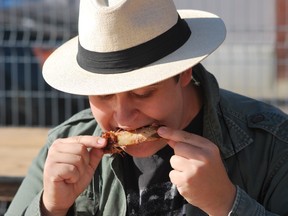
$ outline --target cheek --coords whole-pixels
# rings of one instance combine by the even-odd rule
[[[105,129],[109,129],[109,122],[111,122],[111,119],[112,113],[109,108],[109,107],[102,103],[100,104],[96,102],[92,99],[89,98],[90,107],[93,115],[95,119],[100,126],[100,127]]]
[[[181,90],[182,89],[170,87],[171,90],[166,92],[166,94],[162,96],[159,102],[161,109],[159,114],[163,119],[163,124],[170,127],[174,128],[178,128],[181,122],[182,117],[183,113],[183,96]]]
[[[176,117],[177,113],[177,112],[180,108],[178,101],[174,98],[174,99],[169,97],[165,98],[165,96],[154,101],[152,101],[146,105],[144,106],[143,104],[142,108],[143,106],[142,112],[146,114],[146,115],[159,121],[164,124],[164,123],[167,124],[172,121],[174,121],[174,117]],[[145,111],[144,109],[145,107]]]

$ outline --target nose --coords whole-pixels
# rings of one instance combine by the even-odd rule
[[[133,127],[134,124],[135,126],[135,122],[139,114],[139,110],[138,110],[136,105],[132,99],[124,93],[122,95],[121,93],[116,96],[116,100],[114,108],[114,118],[117,123],[120,127]]]

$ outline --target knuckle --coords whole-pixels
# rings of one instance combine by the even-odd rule
[[[185,132],[182,134],[182,141],[186,143],[189,143],[191,139],[191,135],[189,133]]]
[[[82,165],[83,163],[84,165],[84,160],[82,156],[78,155],[75,155],[74,158],[74,164],[78,167]]]
[[[68,166],[67,164],[67,169],[69,172],[70,173],[77,174],[78,173],[78,169],[77,166],[69,164]]]
[[[176,159],[173,155],[170,159],[170,164],[173,169],[176,169]]]
[[[171,155],[170,162],[171,165],[175,163],[176,161],[176,156],[174,154],[172,157]]]
[[[80,154],[85,156],[86,155],[88,154],[88,150],[86,146],[82,145],[80,145],[80,151],[79,149]]]
[[[78,136],[74,137],[75,142],[77,143],[81,143],[83,136],[79,135],[81,136]]]

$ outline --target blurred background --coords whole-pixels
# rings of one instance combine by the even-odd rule
[[[43,63],[49,54],[57,47],[61,44],[77,34],[77,25],[79,0],[1,0],[0,3],[0,125],[5,126],[50,126],[55,125],[67,118],[77,111],[87,107],[86,98],[64,94],[49,87],[44,81],[41,74],[41,68]]]
[[[176,0],[177,8],[192,8],[210,11],[220,16],[225,22],[227,29],[227,37],[223,45],[213,54],[206,59],[204,63],[211,72],[216,75],[221,87],[270,103],[288,112],[288,0],[240,0],[242,1],[232,0],[228,1],[224,0],[211,1],[207,0]]]
[[[78,111],[88,107],[87,97],[66,94],[50,88],[44,81],[41,74],[41,67],[48,55],[56,48],[64,42],[77,35],[77,28],[79,0],[0,0],[0,144],[9,144],[12,140],[3,140],[4,128],[50,128],[60,123]],[[202,63],[217,77],[220,85],[224,88],[259,99],[276,106],[288,113],[288,0],[228,0],[219,0],[215,1],[207,0],[174,0],[178,9],[198,9],[212,12],[220,16],[227,25],[227,38],[223,45]],[[0,215],[3,215],[9,203],[0,201]]]

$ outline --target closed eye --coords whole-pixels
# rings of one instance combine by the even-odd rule
[[[131,95],[137,98],[143,99],[146,98],[150,97],[153,93],[153,91],[148,91],[150,92],[140,93],[142,94],[138,93],[131,92]]]
[[[110,94],[106,95],[102,95],[96,96],[101,100],[107,100],[111,99],[114,95],[115,94]]]

